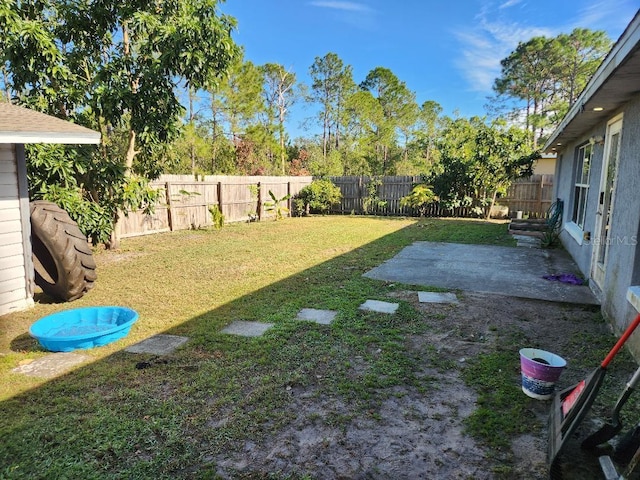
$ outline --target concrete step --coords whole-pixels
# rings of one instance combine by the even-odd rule
[[[545,232],[539,231],[515,230],[510,230],[509,233],[514,236],[519,236],[519,235],[539,238],[543,238]]]
[[[513,234],[513,238],[517,240],[517,247],[536,248],[541,248],[542,242],[540,238],[536,236],[522,235]]]
[[[538,223],[546,223],[547,219],[543,218],[534,218],[520,219],[512,218],[511,220],[512,222],[529,223],[535,224]]]
[[[518,221],[516,222],[512,221],[509,225],[509,230],[517,230],[544,231],[547,227],[546,223],[526,223]]]

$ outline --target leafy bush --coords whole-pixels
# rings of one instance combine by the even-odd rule
[[[224,226],[225,218],[220,209],[219,206],[214,204],[209,206],[208,210],[211,216],[213,225],[215,229],[219,230]]]
[[[35,199],[41,199],[54,202],[68,213],[71,219],[75,220],[80,230],[95,244],[102,242],[108,242],[110,233],[113,229],[110,214],[106,209],[97,203],[83,197],[81,188],[74,187],[66,188],[63,186],[54,184],[52,185],[43,185],[38,195]]]
[[[296,209],[297,213],[308,212],[320,213],[324,214],[328,213],[332,205],[339,204],[342,198],[341,190],[328,179],[313,180],[313,182],[302,189],[296,196]]]
[[[383,183],[381,177],[372,177],[366,185],[366,195],[363,199],[363,210],[365,214],[373,214],[377,213],[377,210],[383,208],[387,205],[387,201],[383,200],[379,196],[379,188]]]
[[[296,216],[304,216],[306,209],[305,203],[303,199],[295,197],[294,197],[292,202],[293,208],[293,215]]]
[[[78,223],[80,230],[95,244],[109,242],[116,222],[120,215],[127,215],[129,211],[141,209],[146,213],[152,213],[160,194],[159,190],[150,186],[148,179],[134,174],[126,176],[123,165],[114,161],[107,164],[96,160],[96,150],[90,146],[84,146],[73,148],[60,145],[36,145],[27,145],[26,150],[30,200],[47,200],[55,203],[68,212],[71,218]]]
[[[428,206],[432,203],[438,200],[438,198],[432,190],[431,186],[424,184],[416,184],[408,196],[403,197],[400,201],[400,207],[408,207],[418,211],[421,217],[425,215]]]

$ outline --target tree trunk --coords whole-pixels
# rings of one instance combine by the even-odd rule
[[[10,84],[8,78],[8,74],[6,68],[2,65],[3,81],[5,86],[6,92],[5,90],[6,100],[8,103],[12,103],[11,100],[11,95]]]
[[[284,126],[286,111],[285,107],[283,102],[279,114],[279,131],[280,153],[281,167],[282,175],[285,175],[285,162],[286,158],[285,145],[285,130]]]
[[[125,160],[125,176],[130,176],[133,163],[136,153],[135,146],[136,134],[134,130],[130,128],[129,134],[128,145]]]
[[[388,146],[385,144],[383,148],[383,168],[382,175],[385,175],[387,171],[388,151]]]
[[[215,167],[217,152],[217,144],[216,140],[217,134],[217,117],[215,111],[213,107],[213,98],[212,101],[212,136],[213,146],[211,162],[211,174],[215,174],[216,170],[215,171]]]
[[[115,225],[114,223],[114,228],[112,232],[111,233],[109,241],[105,244],[106,249],[111,250],[116,250],[119,248],[120,242],[119,236],[117,234],[115,229]]]
[[[100,134],[101,132],[100,151],[102,156],[102,160],[106,162],[108,159],[107,145],[107,141],[109,134],[109,129],[106,121],[103,116],[98,116],[98,123]]]
[[[328,129],[328,114],[325,106],[324,120],[323,123],[323,157],[326,162],[327,156],[327,145],[329,140],[327,131]],[[330,136],[330,131],[329,134]]]
[[[340,147],[340,125],[341,107],[340,100],[338,100],[338,103],[336,107],[335,126],[335,147],[338,151]]]
[[[136,154],[135,145],[136,134],[134,130],[130,128],[127,151],[125,158],[125,177],[130,177],[134,158]],[[114,250],[119,248],[120,240],[116,232],[116,227],[119,217],[117,212],[112,220],[113,230],[111,234],[109,242],[106,245],[107,249]]]
[[[196,172],[195,149],[195,127],[192,136],[190,139],[190,151],[191,169],[191,173],[195,176]],[[190,85],[188,90],[189,102],[189,122],[191,126],[193,126],[194,118],[195,116],[193,112],[193,101],[195,95],[191,86]]]
[[[116,213],[113,218],[112,222],[113,228],[109,239],[105,244],[106,249],[111,250],[118,250],[120,243],[120,239],[116,231],[116,227],[119,219],[118,213]]]
[[[127,152],[126,151],[125,164],[125,176],[129,176],[132,168],[134,158],[136,154],[135,146],[136,134],[134,130],[130,127]],[[130,56],[130,42],[128,30],[126,23],[122,25],[123,39],[123,48],[125,56]],[[131,72],[128,72],[130,86],[133,94],[137,93],[139,84],[138,79],[133,79]]]
[[[285,161],[286,155],[285,156],[284,134],[284,126],[282,122],[279,129],[280,152],[281,167],[282,175],[285,175]]]
[[[497,190],[494,190],[492,197],[492,198],[488,211],[487,211],[485,219],[488,220],[490,219],[491,213],[492,210],[495,204],[497,195]]]

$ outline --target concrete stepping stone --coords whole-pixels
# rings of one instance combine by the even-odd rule
[[[187,337],[164,334],[159,334],[148,338],[125,349],[126,352],[140,354],[145,353],[159,355],[166,355],[172,353],[177,348],[187,342],[190,339]]]
[[[458,303],[457,296],[453,293],[428,292],[424,292],[420,291],[418,294],[418,298],[420,303]]]
[[[372,311],[381,313],[385,313],[394,314],[397,310],[400,304],[375,300],[368,300],[360,305],[358,309]]]
[[[222,333],[250,337],[260,337],[269,329],[274,325],[271,323],[267,323],[248,321],[235,321],[230,324],[221,330]]]
[[[53,378],[70,370],[75,366],[80,364],[92,358],[85,355],[67,352],[57,352],[45,356],[25,364],[19,366],[11,370],[12,372],[34,377],[49,378]]]
[[[297,315],[296,320],[310,321],[324,325],[328,325],[332,323],[338,312],[330,310],[324,310],[308,308],[305,308],[300,310]]]

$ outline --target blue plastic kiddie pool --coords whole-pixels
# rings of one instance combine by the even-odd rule
[[[130,308],[115,306],[102,306],[96,307],[78,308],[60,312],[46,316],[32,324],[29,330],[30,335],[37,339],[41,346],[50,351],[69,352],[78,349],[86,349],[105,345],[126,336],[134,322],[138,319],[138,313]]]

